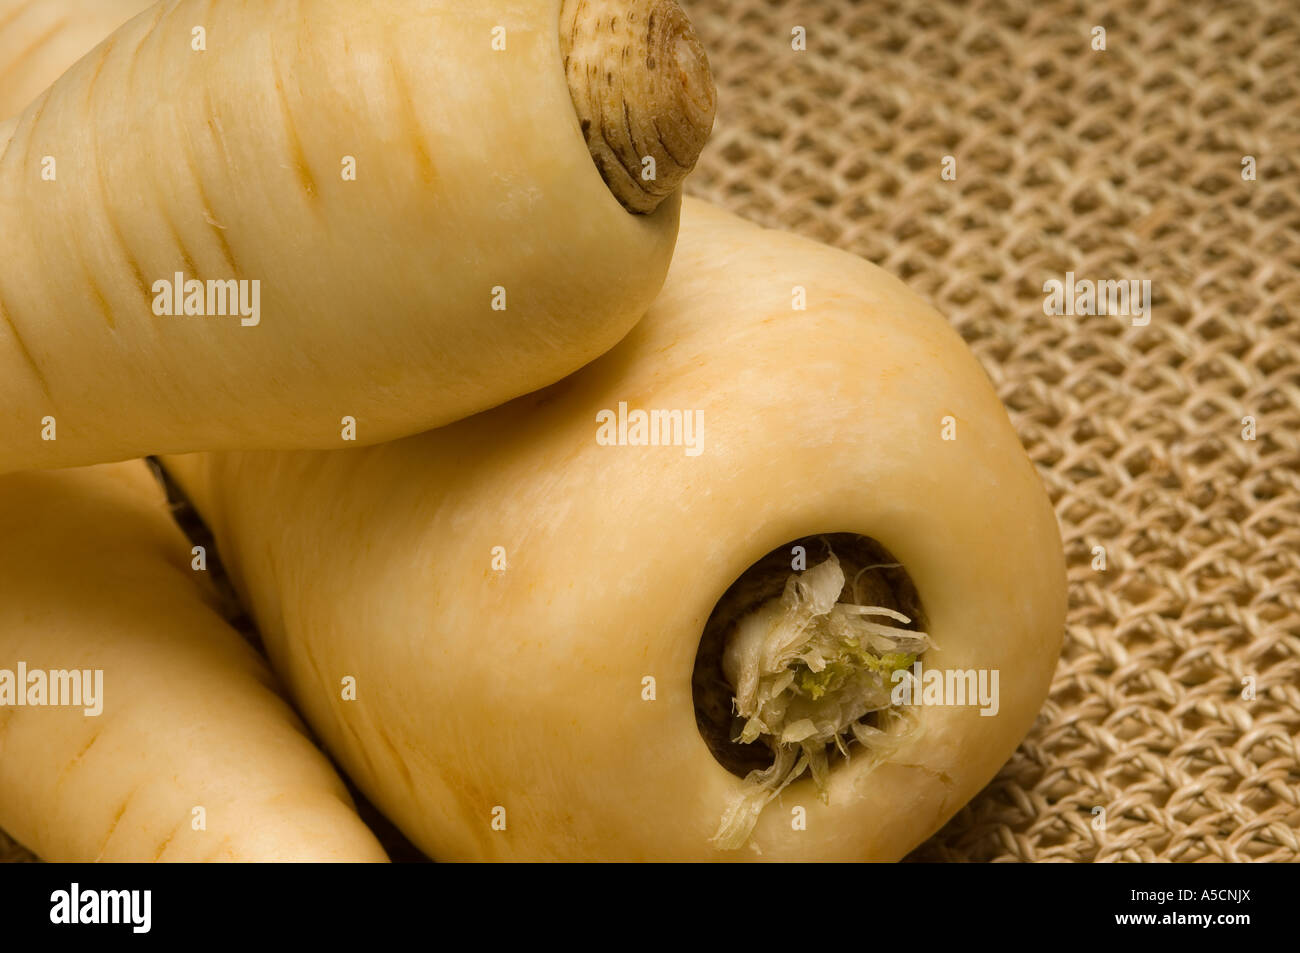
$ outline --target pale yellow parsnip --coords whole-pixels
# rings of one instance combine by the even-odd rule
[[[355,812],[343,784],[276,690],[263,660],[220,616],[204,574],[191,569],[190,547],[172,520],[159,486],[141,461],[85,469],[0,476],[0,668],[14,678],[22,661],[28,670],[102,670],[101,714],[87,717],[83,707],[20,707],[0,693],[0,827],[47,861],[384,861],[384,852]],[[197,807],[207,829],[194,830]]]
[[[550,383],[586,363],[617,342],[648,307],[666,272],[676,233],[679,192],[648,215],[630,214],[606,186],[583,139],[560,49],[560,0],[504,0],[475,4],[438,0],[271,0],[254,4],[181,0],[157,5],[121,28],[26,108],[0,161],[0,470],[77,464],[195,448],[344,447],[344,417],[356,418],[356,443],[377,442],[454,420]],[[159,285],[179,273],[187,280],[259,282],[260,316],[155,315]],[[611,69],[646,70],[645,62],[623,56]],[[43,439],[47,415],[57,421],[57,440]],[[505,28],[506,49],[492,48],[497,26]],[[193,49],[200,26],[205,50]]]
[[[436,858],[897,859],[935,830],[996,773],[1031,725],[1047,690],[1061,643],[1065,602],[1063,555],[1052,508],[984,372],[946,322],[895,278],[853,256],[752,225],[688,198],[678,251],[665,289],[641,325],[607,356],[548,390],[439,431],[358,452],[204,455],[166,461],[215,531],[223,558],[264,633],[270,655],[312,724],[362,787],[414,841]],[[692,667],[704,624],[720,595],[757,558],[792,539],[832,531],[872,536],[902,562],[917,586],[934,646],[925,665],[1000,670],[999,713],[983,718],[976,708],[920,708],[918,729],[875,771],[863,756],[834,766],[826,805],[805,776],[764,812],[745,850],[715,851],[709,840],[742,781],[716,763],[697,730],[691,694]],[[624,400],[630,408],[693,410],[703,415],[702,454],[690,457],[682,447],[599,446],[596,417]],[[340,704],[334,687],[343,672],[358,676],[358,701]],[[791,807],[807,808],[807,831],[792,831]],[[807,311],[792,310],[793,287],[807,289]],[[496,805],[507,809],[507,830],[490,827]],[[646,676],[657,679],[657,700],[642,700]],[[956,440],[941,439],[946,416],[956,419]],[[508,568],[493,570],[493,547],[503,547]]]
[[[115,29],[150,5],[153,0],[0,0],[0,119],[15,115],[74,63]]]

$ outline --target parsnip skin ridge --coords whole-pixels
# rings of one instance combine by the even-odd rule
[[[0,120],[15,116],[70,66],[117,28],[150,5],[151,0],[0,0]]]
[[[103,713],[88,717],[81,708],[0,706],[0,827],[47,861],[386,861],[384,851],[356,813],[344,785],[279,695],[264,661],[219,615],[203,574],[190,568],[190,546],[172,520],[158,484],[141,461],[86,469],[0,476],[0,667],[14,673],[20,660],[31,670],[103,670]],[[194,807],[205,809],[206,830],[193,830]]]
[[[583,138],[560,52],[559,0],[497,0],[477,5],[438,0],[273,0],[253,6],[183,0],[153,6],[118,30],[23,111],[0,158],[0,470],[68,466],[197,449],[347,447],[387,440],[459,419],[556,381],[614,346],[644,313],[663,282],[675,240],[681,193],[673,192],[651,215],[629,214],[603,181]],[[156,284],[179,273],[187,280],[260,281],[260,324],[244,327],[239,316],[155,315]],[[57,180],[42,180],[46,155],[57,161]],[[205,28],[206,51],[191,50],[196,26]],[[505,27],[506,50],[491,48],[496,26]],[[356,159],[356,181],[343,178],[348,155]],[[57,439],[49,440],[45,417],[55,418]]]
[[[413,841],[437,859],[897,860],[936,830],[995,775],[1030,727],[1046,694],[1061,646],[1065,608],[1065,557],[1047,496],[983,370],[948,323],[897,280],[860,258],[762,228],[687,198],[679,247],[666,287],[643,322],[610,354],[548,390],[442,430],[358,452],[208,454],[165,461],[214,531],[230,575],[260,624],[272,661],[317,732],[362,788]],[[690,678],[701,633],[716,600],[752,562],[788,540],[830,531],[870,535],[902,562],[918,588],[935,646],[926,666],[1000,671],[1000,711],[984,718],[977,708],[920,708],[918,731],[875,770],[861,757],[833,769],[827,805],[802,778],[763,814],[746,850],[716,852],[708,842],[740,780],[713,759],[695,724]],[[692,458],[679,447],[598,446],[595,415],[623,401],[636,408],[693,408],[704,415],[704,452]],[[341,675],[357,676],[357,701],[337,700]],[[791,830],[793,806],[807,809],[807,831]],[[791,310],[794,285],[807,289],[807,311]],[[641,698],[646,676],[657,679],[656,701]],[[496,806],[506,808],[506,831],[491,828]],[[506,571],[493,570],[494,546],[505,550]],[[956,440],[941,439],[947,416],[956,421]]]

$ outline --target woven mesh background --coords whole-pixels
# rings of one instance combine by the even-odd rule
[[[1064,655],[1039,723],[998,777],[912,858],[919,860],[1300,860],[1300,333],[1294,307],[1300,296],[1300,59],[1300,8],[1288,0],[1215,3],[1127,0],[946,3],[747,0],[683,0],[710,52],[720,91],[719,124],[689,190],[768,226],[786,228],[855,252],[898,274],[951,319],[989,372],[1055,504],[1069,558],[1070,606]],[[1127,318],[1044,316],[1042,284],[1067,272],[1092,279],[1151,279],[1155,306],[1149,326],[1135,328]],[[1107,51],[1090,49],[1092,27],[1107,28]],[[1241,159],[1257,159],[1258,181],[1242,181]],[[957,158],[956,181],[939,177],[944,155]],[[807,29],[807,51],[790,50],[795,25]],[[1095,546],[1105,547],[1107,570],[1092,569]],[[1246,416],[1256,419],[1257,439],[1241,437]],[[1095,807],[1106,809],[1105,831],[1093,828]],[[1241,697],[1246,677],[1255,678],[1255,699]]]

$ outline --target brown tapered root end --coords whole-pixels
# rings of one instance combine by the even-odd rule
[[[675,192],[695,164],[712,129],[716,106],[716,92],[705,51],[686,15],[674,0],[563,0],[560,21],[560,41],[572,100],[593,160],[611,191],[630,212],[649,214],[666,198]]]

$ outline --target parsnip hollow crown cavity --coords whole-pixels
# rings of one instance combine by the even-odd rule
[[[747,570],[720,599],[705,628],[693,674],[693,692],[699,729],[718,762],[746,780],[724,811],[712,843],[725,850],[743,846],[763,810],[806,771],[821,798],[828,799],[829,771],[839,758],[879,758],[895,750],[917,723],[914,711],[896,705],[896,685],[911,678],[908,669],[932,644],[920,627],[919,597],[906,570],[874,541],[850,533],[800,540],[775,550]]]
[[[714,93],[703,52],[682,12],[668,0],[613,5],[579,0],[375,0],[272,0],[254,5],[180,0],[153,5],[115,31],[0,130],[0,472],[205,449],[334,449],[389,440],[452,422],[553,383],[612,348],[648,309],[667,272],[677,234],[681,179],[694,164],[712,124]]]
[[[1037,716],[1059,655],[1065,610],[1064,557],[1052,507],[984,371],[946,321],[895,278],[854,256],[747,222],[687,197],[670,278],[643,321],[609,354],[547,390],[437,431],[349,453],[238,453],[169,457],[163,462],[213,531],[221,557],[303,714],[361,790],[434,859],[898,860],[942,825],[1004,765]],[[862,670],[890,669],[917,652],[920,664],[1000,673],[999,709],[924,705],[898,724]],[[690,410],[706,422],[700,454],[678,446],[604,445],[596,439],[601,416],[623,402],[645,410]],[[746,616],[780,610],[792,574],[798,660],[781,669],[736,640]],[[786,670],[844,710],[796,712],[795,700],[776,689]],[[783,745],[808,766],[756,789],[748,774],[770,768]],[[736,580],[761,579],[751,601],[722,605]],[[695,691],[708,636],[715,634],[708,691]],[[825,737],[826,777],[802,743]],[[337,686],[345,673],[357,679],[357,699],[340,702]],[[806,569],[791,567],[790,544],[808,539]],[[712,744],[700,708],[720,710]],[[793,286],[807,289],[807,310],[791,310]],[[946,417],[955,420],[956,440],[943,440]],[[753,567],[780,550],[781,565]]]

